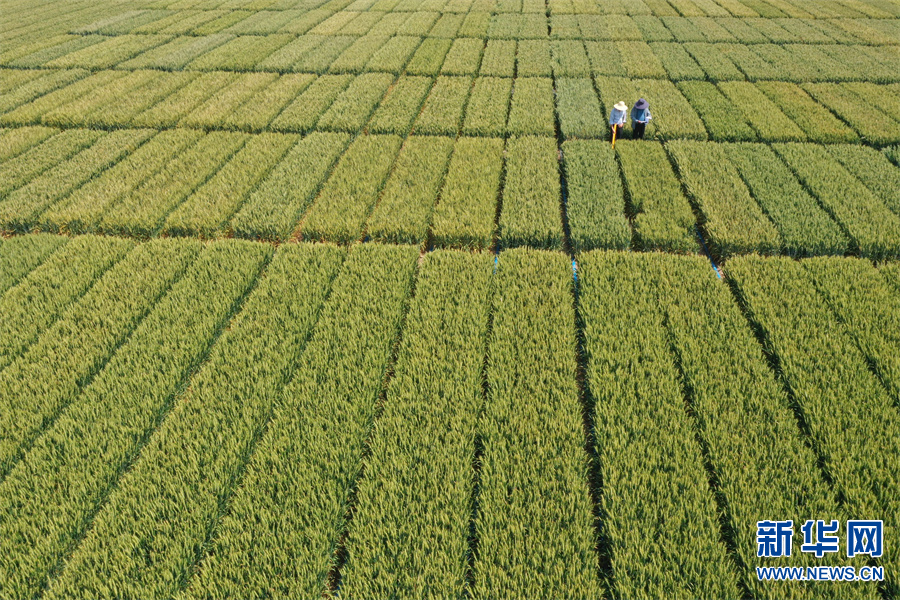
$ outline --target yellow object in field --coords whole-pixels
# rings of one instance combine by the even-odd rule
[[[614,150],[616,139],[616,134],[617,128],[614,124],[612,127],[612,147]]]

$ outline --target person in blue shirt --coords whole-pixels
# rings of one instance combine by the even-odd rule
[[[631,112],[631,116],[633,135],[633,139],[643,139],[647,123],[652,119],[649,109],[649,103],[644,98],[640,98],[635,104]]]

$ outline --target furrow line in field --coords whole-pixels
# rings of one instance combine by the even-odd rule
[[[403,301],[399,319],[391,346],[390,354],[385,365],[380,388],[367,432],[361,446],[358,470],[349,482],[345,505],[345,512],[341,520],[341,527],[334,544],[334,555],[331,569],[326,577],[325,592],[338,593],[341,587],[342,570],[349,558],[348,539],[358,507],[360,484],[367,474],[367,466],[372,461],[373,442],[382,426],[379,422],[384,411],[389,387],[394,377],[398,359],[406,330],[411,306],[416,300],[417,291],[424,255],[420,252],[413,273],[407,297]]]
[[[201,557],[233,490],[240,483],[246,460],[273,409],[273,400],[306,342],[344,257],[344,251],[331,246],[282,246],[238,314],[211,349],[211,353],[162,424],[150,436],[135,464],[111,493],[87,535],[50,586],[47,594],[68,596],[75,590],[91,590],[99,582],[89,574],[92,569],[113,569],[109,576],[132,595],[152,597],[173,595],[190,581],[194,566]],[[97,530],[111,528],[140,535],[146,544],[159,546],[158,554],[169,562],[140,572],[120,568],[121,560],[103,567],[85,547],[100,543],[110,546],[111,553],[128,544],[127,538],[115,535],[97,536]],[[223,243],[255,252],[266,263],[273,251],[267,246],[231,241]],[[159,531],[156,510],[167,510],[176,522],[165,532]],[[204,478],[194,469],[199,462],[219,465]],[[160,482],[151,486],[160,502],[152,503],[145,496],[147,479]],[[235,380],[233,372],[246,372],[246,378]],[[174,452],[168,447],[174,444],[181,450]],[[141,557],[129,557],[129,561],[141,561]],[[162,477],[175,472],[175,479]],[[296,294],[299,287],[307,293]],[[110,521],[111,509],[116,516]]]
[[[474,439],[474,451],[472,455],[472,484],[471,501],[468,528],[468,551],[465,580],[467,597],[472,597],[472,591],[475,581],[475,571],[476,559],[478,555],[479,543],[476,524],[480,508],[480,496],[482,476],[481,472],[484,453],[484,441],[480,432],[476,431]],[[495,309],[493,299],[488,303],[482,352],[483,358],[479,375],[481,381],[480,390],[480,403],[477,413],[476,422],[480,423],[484,417],[484,413],[491,390],[488,372],[490,361],[489,349],[492,339],[494,315]],[[497,270],[495,266],[491,276],[491,298],[496,291],[495,275]],[[498,259],[498,255],[494,254],[494,265]]]
[[[345,250],[325,245],[283,245],[278,251],[290,268],[282,269],[292,281],[274,277],[272,266],[265,281],[250,298],[234,326],[219,340],[207,365],[192,381],[187,401],[180,402],[153,437],[96,520],[95,525],[48,591],[51,597],[85,593],[109,582],[136,598],[211,593],[218,597],[229,584],[228,572],[246,584],[244,552],[213,551],[210,546],[264,542],[228,535],[234,526],[244,529],[246,507],[255,513],[270,490],[269,481],[279,490],[312,493],[321,500],[322,487],[285,486],[271,478],[282,473],[268,462],[285,460],[283,466],[296,474],[302,456],[331,465],[322,452],[347,452],[346,444],[312,448],[294,435],[293,422],[314,416],[315,408],[297,406],[297,401],[319,405],[327,397],[335,410],[351,408],[325,390],[306,397],[307,386],[346,389],[340,382],[358,377],[375,396],[360,400],[371,411],[381,378],[372,378],[360,370],[383,372],[389,340],[395,337],[401,303],[409,287],[395,284],[410,280],[416,256],[412,249],[371,245],[354,246],[320,318],[318,310],[335,271]],[[359,366],[341,354],[350,342],[346,336],[333,337],[333,326],[341,314],[348,317],[342,329],[368,344],[368,359],[378,359]],[[361,321],[380,327],[382,343],[352,328]],[[153,547],[153,561],[128,549],[137,536],[146,547]],[[327,564],[333,556],[333,542],[316,549],[316,556]],[[285,530],[269,540],[279,552],[288,550]],[[249,551],[254,560],[268,561],[275,558],[261,548]],[[349,477],[359,461],[355,451],[351,460],[340,465]],[[297,374],[286,389],[281,386],[299,360]],[[238,367],[250,377],[242,382],[229,375]],[[252,571],[272,586],[274,573]],[[290,257],[311,263],[312,270],[289,262]],[[294,445],[301,455],[292,457],[282,444]],[[363,417],[353,429],[362,434],[368,419]],[[245,507],[242,500],[250,487],[252,504]],[[370,299],[364,304],[356,293],[364,290]],[[332,365],[347,367],[337,373],[327,373]],[[270,300],[282,308],[272,315]],[[91,549],[99,544],[107,549],[99,554]],[[317,424],[308,433],[325,433]],[[302,566],[309,563],[300,559],[291,564]],[[298,288],[317,293],[296,294]],[[209,570],[227,575],[210,577]],[[353,439],[355,449],[365,439]],[[303,540],[309,530],[297,531]],[[151,489],[157,501],[146,497]],[[208,592],[210,583],[220,592]],[[384,294],[393,299],[386,307]],[[275,528],[285,524],[279,516]],[[159,519],[161,510],[170,518]],[[306,510],[294,516],[306,518]]]
[[[878,518],[883,519],[886,537],[900,525],[897,521],[897,440],[893,433],[900,422],[895,402],[872,371],[866,355],[817,290],[804,263],[781,257],[765,259],[756,256],[734,258],[729,267],[730,280],[736,296],[746,310],[752,326],[764,329],[766,350],[778,356],[779,374],[790,388],[794,402],[802,407],[806,432],[823,463],[842,504],[854,518]],[[895,556],[886,556],[880,560],[886,567],[885,587],[895,589],[897,585],[893,567],[898,564]]]
[[[17,236],[4,240],[0,246],[0,298],[11,288],[15,286],[31,272],[42,264],[51,256],[68,242],[69,238],[44,234],[34,234],[27,236]]]
[[[700,449],[703,467],[707,476],[710,494],[715,499],[720,541],[727,550],[727,555],[733,563],[734,570],[739,573],[747,573],[751,569],[743,560],[737,544],[738,535],[729,505],[729,500],[722,491],[720,477],[712,460],[709,445],[704,436],[695,407],[694,391],[685,370],[682,354],[675,342],[669,315],[664,312],[662,323],[668,334],[668,349],[672,356],[680,381],[680,385],[683,397],[683,407],[691,423],[695,440]],[[738,582],[742,600],[750,600],[754,596],[744,577],[739,577]]]
[[[582,406],[582,413],[585,441],[584,451],[588,455],[589,473],[588,477],[597,547],[599,575],[606,597],[613,597],[615,588],[615,575],[611,558],[612,554],[611,541],[606,533],[602,516],[603,479],[600,461],[596,451],[597,447],[596,411],[596,401],[591,389],[588,373],[588,353],[586,347],[585,325],[580,302],[580,294],[578,278],[578,259],[573,254],[573,302],[577,343],[576,354],[577,360],[576,381]]]
[[[28,349],[39,337],[48,328],[74,304],[113,266],[124,257],[129,248],[114,241],[76,238],[33,270],[16,286],[6,292],[0,299],[0,372]]]
[[[822,478],[830,488],[834,489],[839,503],[843,504],[845,500],[841,494],[829,469],[827,460],[824,453],[819,447],[811,433],[804,406],[800,403],[793,390],[789,380],[785,377],[780,358],[774,350],[767,331],[754,316],[748,303],[738,287],[736,281],[726,273],[724,279],[749,326],[753,333],[764,355],[770,369],[775,375],[787,398],[803,440],[804,444],[816,456],[816,463]]]
[[[16,546],[10,549],[20,570],[16,578],[23,589],[47,590],[47,584],[59,575],[128,471],[140,458],[142,451],[190,385],[192,375],[204,366],[216,343],[259,282],[272,251],[222,241],[201,250],[196,242],[186,240],[177,242],[157,242],[162,250],[195,253],[196,258],[109,364],[36,445],[22,467],[13,473],[0,493],[1,502],[17,496],[31,498],[31,508],[17,511],[16,538],[53,540],[30,548]],[[59,494],[76,480],[80,482],[77,493]],[[151,370],[157,377],[151,381],[140,376]]]

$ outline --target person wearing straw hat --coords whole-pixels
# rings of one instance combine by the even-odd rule
[[[622,134],[626,120],[627,106],[624,101],[619,101],[614,105],[610,114],[609,123],[613,131],[613,135],[614,139],[620,139]]]
[[[640,98],[635,104],[631,112],[631,119],[634,139],[643,139],[646,125],[652,118],[649,109],[649,103],[644,98]]]

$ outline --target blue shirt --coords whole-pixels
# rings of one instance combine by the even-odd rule
[[[633,108],[631,114],[631,120],[635,122],[643,122],[645,123],[652,119],[649,109],[639,109]]]

